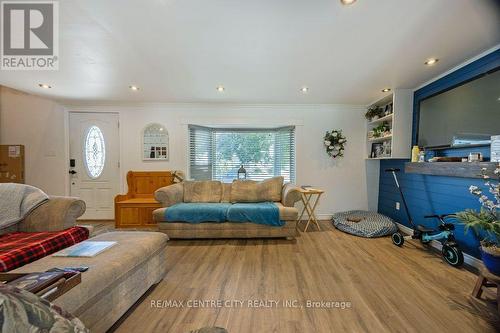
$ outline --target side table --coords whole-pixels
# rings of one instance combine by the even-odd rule
[[[500,276],[495,275],[491,273],[483,267],[480,271],[476,284],[472,293],[472,296],[479,299],[483,292],[484,288],[496,287],[497,291],[496,292],[497,306],[500,315]]]
[[[307,211],[309,217],[307,221],[306,225],[303,232],[307,232],[309,226],[312,221],[320,231],[321,230],[320,226],[315,214],[315,210],[320,198],[324,191],[320,189],[306,189],[300,188],[299,191],[301,195],[301,200],[304,206],[301,213],[298,218],[297,222],[297,226],[302,222],[302,218],[305,212]]]

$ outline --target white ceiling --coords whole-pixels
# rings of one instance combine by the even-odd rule
[[[128,102],[305,103],[366,104],[381,96],[382,87],[413,88],[468,59],[500,43],[500,6],[496,0],[358,0],[353,6],[342,6],[338,0],[126,0],[60,0],[60,69],[56,71],[0,71],[0,84],[25,91],[74,102]],[[422,65],[428,57],[437,57],[441,60],[432,68]],[[49,90],[42,90],[37,83],[47,83],[54,87]],[[133,83],[142,89],[133,93],[128,87]],[[222,84],[226,89],[224,93],[216,92],[216,86]],[[308,95],[300,92],[302,85],[310,88]]]

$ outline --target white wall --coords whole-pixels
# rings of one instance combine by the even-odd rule
[[[86,107],[67,106],[68,112],[118,112],[120,116],[122,183],[122,190],[127,191],[124,184],[124,176],[127,170],[168,170],[179,169],[187,171],[188,159],[188,124],[269,126],[296,125],[297,183],[302,185],[306,184],[316,186],[327,190],[317,211],[323,215],[329,215],[333,212],[351,209],[364,209],[368,208],[364,154],[364,129],[363,107],[328,105],[277,105],[269,106],[247,105],[215,105],[167,104],[163,105]],[[141,132],[145,125],[154,122],[164,124],[170,135],[170,158],[168,162],[148,161],[141,161]],[[343,130],[348,140],[345,157],[335,161],[328,157],[324,150],[323,137],[326,131],[334,128]]]
[[[296,125],[297,183],[311,185],[326,189],[318,211],[324,218],[334,212],[351,209],[364,209],[368,208],[366,173],[364,157],[364,107],[336,105],[197,105],[187,104],[92,106],[62,106],[50,100],[2,87],[0,91],[0,144],[24,144],[26,148],[26,179],[27,183],[41,188],[49,194],[64,195],[69,193],[68,180],[68,134],[67,130],[68,112],[118,112],[120,117],[121,191],[126,192],[125,175],[128,170],[187,170],[188,160],[188,124],[269,126]],[[166,162],[141,161],[141,130],[152,121],[164,124],[170,135],[170,160]],[[323,137],[326,131],[333,129],[342,129],[348,140],[344,157],[334,161],[325,154],[323,143]]]
[[[56,195],[64,195],[67,191],[66,175],[68,171],[66,163],[65,123],[65,112],[62,106],[52,101],[15,90],[0,86],[0,144],[20,144],[25,145],[25,175],[26,183],[40,188],[49,194]]]

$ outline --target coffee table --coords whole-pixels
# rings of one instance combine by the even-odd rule
[[[36,293],[41,298],[45,299],[51,302],[64,294],[76,286],[81,283],[81,273],[77,272],[76,274],[68,278],[62,278],[57,281],[44,289]],[[0,282],[9,282],[25,276],[31,273],[0,273]],[[37,271],[33,273],[38,273]]]

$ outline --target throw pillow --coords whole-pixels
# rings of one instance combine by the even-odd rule
[[[263,181],[241,180],[237,180],[233,181],[231,191],[231,202],[277,202],[281,201],[282,190],[284,179],[282,176],[277,176]]]
[[[222,191],[221,202],[227,202],[227,203],[231,202],[231,190],[232,184],[230,183],[222,183]]]
[[[32,293],[8,285],[0,284],[0,332],[46,332],[50,333],[63,332],[85,333],[90,332],[83,324],[80,320],[58,307]]]
[[[184,187],[184,202],[189,203],[199,203],[204,202],[208,203],[213,202],[220,202],[222,195],[222,185],[220,181],[183,181]]]

